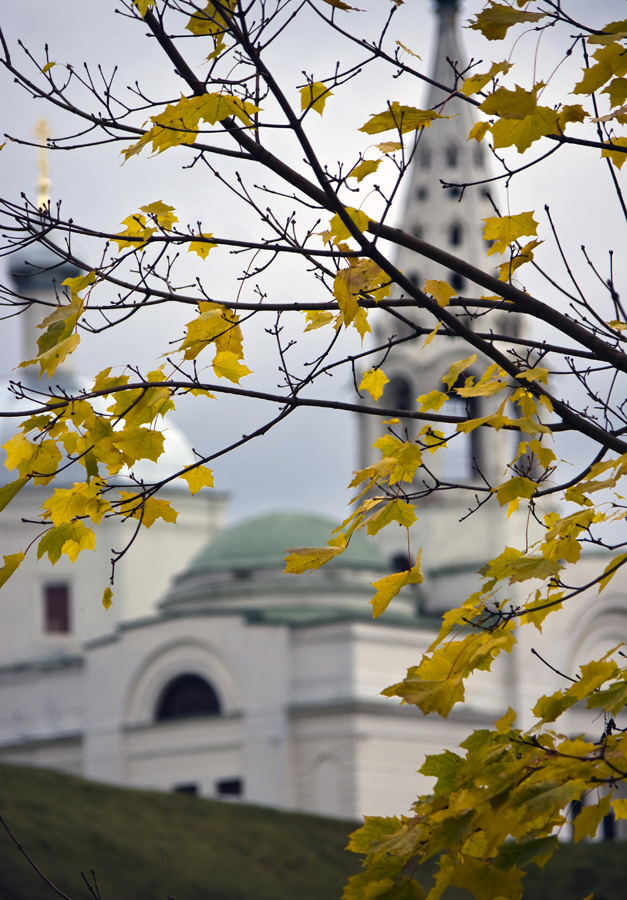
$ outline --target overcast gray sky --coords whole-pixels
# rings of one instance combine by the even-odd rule
[[[342,518],[348,496],[345,488],[356,465],[355,428],[351,415],[301,409],[275,431],[214,465],[217,487],[232,492],[232,519],[276,507],[307,508]],[[151,160],[146,153],[121,167],[118,147],[52,155],[53,200],[63,199],[64,214],[111,230],[141,205],[160,199],[175,206],[182,221],[202,219],[208,231],[255,234],[255,223],[243,215],[242,209],[222,196],[206,174],[181,170],[181,156],[171,152]],[[115,14],[116,2],[87,3],[83,0],[13,0],[3,5],[0,20],[17,62],[24,58],[15,41],[19,38],[41,58],[44,42],[50,44],[50,59],[80,65],[85,60],[121,66],[120,86],[138,79],[154,97],[164,85],[169,93],[175,81],[154,44],[142,38],[146,27]],[[568,149],[514,182],[502,204],[514,213],[550,204],[565,246],[575,259],[583,242],[603,270],[609,247],[615,240],[618,287],[626,281],[620,252],[626,235],[614,198],[609,194],[605,166],[583,177],[582,151]],[[171,340],[182,336],[184,323],[193,317],[187,312],[162,310],[153,314],[138,336],[136,327],[84,341],[76,356],[76,367],[92,375],[107,365],[133,362],[149,369]],[[199,451],[215,449],[225,436],[233,440],[262,422],[262,415],[250,401],[240,400],[183,407],[177,419]],[[322,77],[330,73],[339,50],[309,26],[302,39],[283,48],[279,69],[290,85],[302,82],[302,69]],[[2,131],[28,137],[40,115],[47,115],[54,135],[68,130],[64,116],[31,100],[0,71],[3,106]],[[36,152],[8,144],[0,154],[0,193],[15,198],[22,190],[32,195],[36,176]],[[434,29],[429,0],[406,0],[398,19],[398,36],[428,63]],[[355,129],[392,98],[415,103],[402,83],[367,83],[356,95]],[[353,109],[330,102],[317,135],[329,160],[340,158],[345,150],[345,120]],[[266,280],[273,299],[315,298],[315,282],[302,283],[300,270],[287,266],[278,278]],[[248,349],[248,365],[255,371],[255,386],[277,384],[267,369],[267,360],[273,356],[273,344],[259,327]],[[18,363],[16,321],[0,322],[0,345],[6,371]],[[232,291],[233,263],[224,254],[209,272],[217,293]],[[469,55],[498,59],[504,55],[503,44],[487,45],[472,31],[463,37]],[[625,0],[603,0],[596,12],[604,18],[625,16]],[[347,373],[338,375],[328,384],[328,393],[351,400]],[[536,37],[524,37],[518,52],[532,67]],[[312,357],[316,337],[293,353],[302,361]],[[546,265],[555,260],[555,252],[548,241],[537,257]],[[549,30],[539,48],[549,56],[553,34]],[[590,3],[583,0],[572,5],[576,13],[590,13]],[[467,2],[463,7],[465,19],[482,4]],[[544,287],[530,277],[527,286],[548,296]],[[551,67],[540,62],[539,77],[548,77]],[[347,348],[360,349],[355,339],[348,339]],[[322,128],[336,123],[337,127],[324,135]],[[358,5],[382,4],[382,0],[368,0]],[[575,264],[580,272],[586,266],[579,260]]]

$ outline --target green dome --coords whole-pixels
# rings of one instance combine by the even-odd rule
[[[240,572],[258,569],[284,569],[286,552],[292,547],[310,547],[325,546],[337,522],[313,515],[294,512],[278,512],[254,518],[224,530],[193,558],[184,575],[193,575],[203,572]],[[327,566],[389,571],[389,567],[385,557],[372,541],[357,532],[352,538],[346,551],[338,558],[330,562]]]

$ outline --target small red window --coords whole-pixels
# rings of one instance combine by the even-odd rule
[[[44,589],[44,631],[47,633],[61,634],[70,632],[70,612],[69,589],[67,584],[54,584],[52,585],[46,585]]]

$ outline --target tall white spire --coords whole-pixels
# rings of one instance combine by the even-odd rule
[[[436,0],[437,36],[431,79],[449,90],[430,85],[423,108],[434,108],[448,119],[436,120],[429,129],[421,130],[411,171],[402,224],[403,229],[486,271],[494,270],[494,263],[488,260],[482,220],[495,214],[486,184],[473,184],[464,190],[456,187],[443,188],[442,182],[464,185],[489,178],[485,147],[467,137],[476,119],[471,105],[452,94],[460,85],[465,63],[459,44],[458,0]],[[469,574],[491,556],[491,535],[501,526],[498,505],[491,504],[464,530],[458,524],[475,502],[472,491],[438,491],[418,502],[419,521],[413,529],[412,544],[425,547],[425,560],[443,575],[436,575],[435,608],[447,606],[466,585],[453,588],[452,567]],[[453,363],[471,354],[467,345],[459,338],[438,337],[425,347],[422,337],[399,345],[387,357],[383,367],[390,381],[379,403],[386,408],[416,409],[416,398],[433,390],[446,390],[441,380]],[[476,486],[502,482],[511,453],[509,434],[479,428],[470,435],[456,434],[454,426],[444,426],[448,447],[427,460],[431,473],[442,481]],[[460,296],[479,297],[482,291],[461,276],[405,248],[399,249],[395,264],[421,289],[426,279],[445,279]],[[385,429],[377,419],[364,415],[360,419],[360,467],[365,467],[381,456],[371,445]],[[401,335],[408,328],[387,315],[380,315],[375,326],[375,340],[382,346],[392,334]],[[459,398],[451,398],[443,412],[454,415],[485,416],[490,401],[475,402],[471,409]],[[380,533],[391,557],[407,555],[407,540],[403,528]],[[494,312],[468,325],[482,329],[506,330],[507,313]],[[403,310],[405,317],[430,330],[437,324],[431,314],[417,307]],[[420,431],[421,423],[407,419],[407,430],[410,440]],[[422,473],[410,490],[419,492],[430,479]],[[482,371],[488,361],[479,359],[474,374]]]

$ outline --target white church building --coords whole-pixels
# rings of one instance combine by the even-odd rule
[[[426,755],[457,744],[474,727],[489,727],[511,705],[523,715],[530,697],[553,691],[560,682],[531,655],[527,637],[493,674],[477,680],[467,702],[458,706],[446,721],[380,696],[381,689],[401,679],[433,640],[441,612],[468,596],[480,565],[495,554],[494,536],[518,546],[523,525],[514,515],[507,524],[495,503],[460,525],[466,505],[452,492],[427,499],[413,541],[425,549],[425,583],[406,588],[379,620],[372,620],[372,582],[403,565],[406,539],[387,528],[378,544],[357,533],[345,555],[306,577],[282,574],[287,548],[324,544],[337,523],[301,512],[275,512],[224,528],[226,497],[217,493],[191,498],[186,486],[173,484],[164,495],[180,513],[176,528],[156,521],[117,566],[115,604],[106,612],[99,601],[109,574],[110,548],[120,543],[118,528],[102,520],[96,552],[84,552],[73,566],[64,557],[53,567],[31,553],[0,593],[0,761],[46,766],[117,784],[179,791],[349,818],[404,813],[418,793],[429,789],[429,780],[415,773]],[[449,246],[477,266],[486,266],[478,222],[493,211],[481,189],[469,189],[460,202],[453,189],[443,191],[433,173],[437,158],[460,180],[478,180],[487,169],[481,146],[464,140],[472,124],[468,105],[452,99],[448,110],[460,114],[423,133],[404,214],[406,227],[426,239]],[[552,646],[555,667],[575,672],[582,656],[627,636],[627,606],[617,587],[604,593],[592,610],[583,597],[565,629],[560,621],[559,641],[548,619],[544,640]],[[452,338],[419,352],[410,341],[389,358],[387,403],[409,409],[418,395],[439,386],[441,375],[463,352]],[[26,487],[0,515],[1,553],[21,550],[39,530],[29,521],[49,490]],[[478,459],[490,478],[503,472],[510,448],[507,437],[490,434],[471,444],[461,435],[448,463],[473,478],[471,459]],[[439,0],[435,81],[450,82],[446,59],[459,59],[456,0]],[[158,472],[177,471],[193,458],[184,436],[171,425]],[[363,416],[358,466],[366,465],[381,427],[372,417]],[[443,275],[402,250],[398,265],[416,281]],[[51,273],[21,268],[15,273],[31,291],[50,291]],[[588,730],[586,719],[574,712],[573,728]],[[431,89],[426,106],[438,102],[438,88]],[[498,329],[512,329],[504,312]],[[2,444],[11,436],[5,423]],[[77,384],[68,371],[61,376]]]

